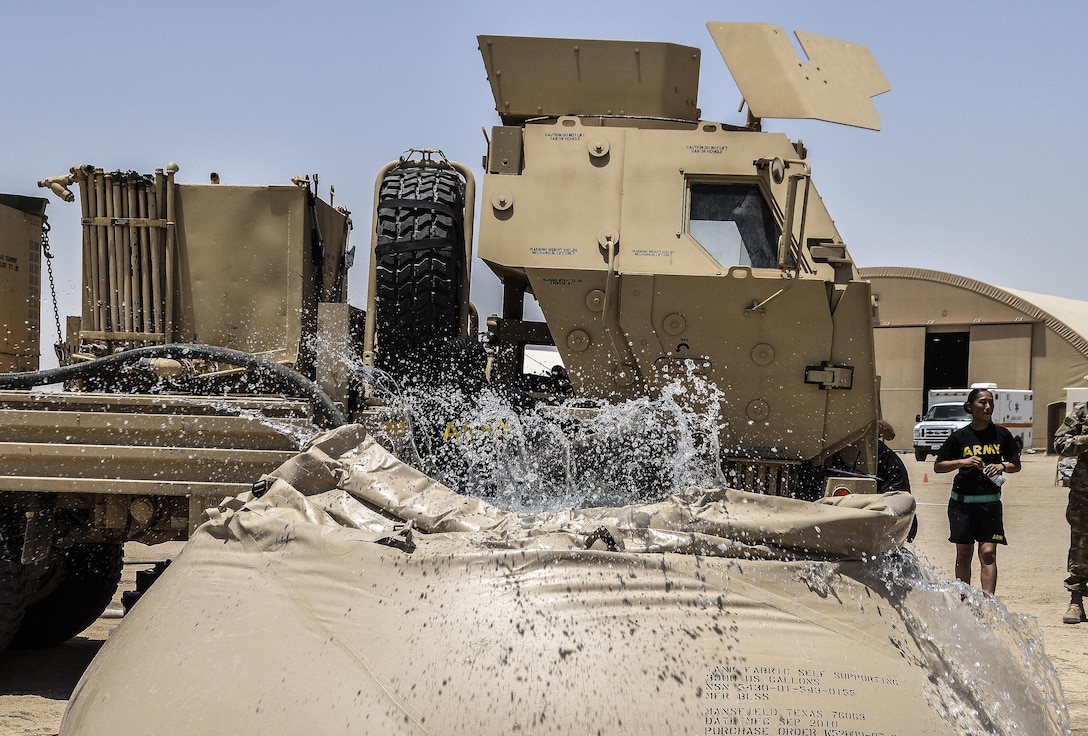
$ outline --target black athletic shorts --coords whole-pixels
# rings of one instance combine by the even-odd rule
[[[982,503],[966,503],[948,500],[948,514],[950,530],[949,541],[958,544],[971,544],[975,542],[990,542],[998,544],[1007,544],[1003,526],[1003,513],[1001,501]]]

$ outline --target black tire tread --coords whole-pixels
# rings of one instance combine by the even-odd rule
[[[460,334],[461,278],[465,254],[463,237],[464,183],[456,171],[435,167],[410,167],[391,170],[381,182],[376,222],[377,238],[375,258],[376,294],[377,366],[402,379],[432,381],[442,372],[440,346]],[[419,208],[403,205],[405,200],[423,203]],[[414,244],[419,247],[399,247]]]
[[[78,544],[59,552],[56,564],[64,566],[58,572],[60,578],[55,587],[44,597],[28,605],[21,625],[10,644],[10,648],[43,648],[61,643],[77,635],[95,621],[110,603],[119,585],[123,563],[123,544],[119,542]]]
[[[25,566],[16,558],[16,552],[8,540],[0,539],[0,652],[7,648],[16,635],[24,618],[27,599]]]

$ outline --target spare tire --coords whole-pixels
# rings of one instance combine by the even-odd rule
[[[54,567],[47,576],[48,582],[39,591],[30,593],[30,601],[26,608],[22,624],[10,643],[10,648],[43,648],[61,643],[79,634],[98,618],[112,600],[120,581],[123,562],[123,544],[119,542],[77,544],[57,553]]]
[[[405,383],[436,383],[446,371],[441,346],[461,333],[460,321],[465,259],[464,232],[464,181],[455,170],[434,166],[408,166],[388,172],[380,183],[376,218],[377,242],[375,247],[376,327],[375,365]]]

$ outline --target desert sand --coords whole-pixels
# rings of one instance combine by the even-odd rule
[[[1034,617],[1044,637],[1045,648],[1062,681],[1074,736],[1088,736],[1088,623],[1068,626],[1061,621],[1068,599],[1062,588],[1069,532],[1064,517],[1067,489],[1055,483],[1056,457],[1036,454],[1023,456],[1023,473],[1010,476],[1004,492],[1006,530],[1010,545],[999,549],[998,599],[1010,612]],[[106,614],[78,637],[58,647],[40,651],[16,651],[0,654],[0,734],[57,734],[66,702],[86,666],[120,620],[120,592]],[[945,503],[953,476],[934,474],[931,461],[917,462],[912,455],[903,455],[918,503],[920,530],[914,545],[916,553],[930,562],[940,578],[952,578],[954,549],[947,541]],[[133,589],[136,571],[148,562],[177,554],[181,544],[150,546],[128,544],[121,590]]]

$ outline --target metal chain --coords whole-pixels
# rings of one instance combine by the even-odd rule
[[[50,248],[49,238],[50,224],[45,220],[42,228],[41,241],[42,253],[45,259],[52,301],[57,336],[57,340],[54,346],[60,365],[64,365],[67,352],[62,331],[52,263],[53,255]]]

